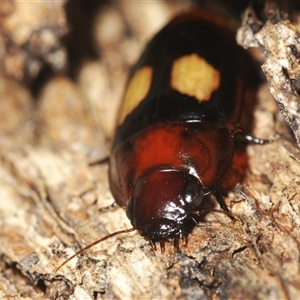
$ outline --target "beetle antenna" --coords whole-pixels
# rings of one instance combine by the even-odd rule
[[[114,232],[103,237],[97,240],[86,246],[77,252],[62,263],[55,271],[56,274],[65,264],[66,264],[71,260],[77,256],[84,252],[88,249],[102,242],[103,241],[113,237],[120,234],[132,232],[137,229],[133,228],[128,228],[130,229],[126,229]]]

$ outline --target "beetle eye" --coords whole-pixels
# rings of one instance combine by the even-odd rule
[[[203,188],[199,181],[193,176],[189,175],[188,175],[185,193],[185,201],[190,204],[196,207],[200,204],[204,196]]]

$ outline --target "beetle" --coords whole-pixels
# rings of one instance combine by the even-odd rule
[[[126,213],[133,227],[139,231],[141,235],[147,237],[151,242],[182,239],[186,237],[186,225],[195,216],[195,212],[207,194],[214,194],[222,209],[227,210],[219,183],[231,164],[235,150],[235,140],[237,136],[242,137],[239,125],[245,88],[247,84],[247,56],[245,51],[236,44],[234,35],[222,21],[209,13],[201,11],[192,11],[177,16],[159,32],[155,36],[149,43],[131,72],[117,118],[117,125],[113,142],[109,166],[109,179],[110,189],[117,204],[126,208]]]
[[[231,164],[235,150],[235,140],[249,141],[258,144],[269,142],[242,133],[239,125],[245,89],[253,73],[249,67],[249,58],[246,52],[236,44],[233,33],[222,20],[204,11],[191,11],[180,15],[167,24],[150,42],[131,72],[119,111],[109,164],[109,185],[116,204],[126,208],[126,213],[133,227],[128,229],[117,231],[105,236],[83,248],[63,262],[56,270],[56,272],[69,261],[93,246],[118,234],[131,232],[137,229],[141,235],[147,237],[153,247],[158,240],[163,251],[165,241],[171,239],[177,247],[180,239],[187,239],[187,228],[190,221],[196,222],[197,211],[206,195],[214,194],[222,209],[228,212],[219,183]]]

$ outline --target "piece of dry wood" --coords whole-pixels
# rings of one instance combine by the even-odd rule
[[[0,153],[0,299],[12,299],[128,299],[296,299],[300,291],[299,253],[300,207],[300,152],[288,131],[283,130],[285,124],[264,84],[258,93],[259,101],[255,110],[253,134],[263,138],[274,138],[274,142],[262,146],[252,145],[247,146],[247,167],[243,181],[230,193],[226,201],[235,219],[231,219],[223,213],[211,212],[194,229],[189,236],[188,245],[181,244],[178,252],[168,243],[164,253],[152,249],[147,240],[136,232],[117,236],[95,246],[71,261],[55,273],[56,268],[76,251],[108,233],[131,227],[123,209],[99,213],[99,208],[109,205],[113,200],[108,188],[106,164],[90,165],[90,163],[107,156],[108,148],[104,133],[112,132],[112,121],[126,78],[125,74],[127,69],[142,48],[139,36],[144,36],[143,29],[153,33],[145,21],[146,16],[161,13],[167,20],[179,8],[162,3],[140,4],[140,9],[131,9],[121,2],[116,13],[115,8],[107,7],[105,14],[112,14],[120,24],[120,29],[138,11],[144,13],[141,23],[129,25],[138,30],[132,38],[124,37],[122,29],[98,42],[103,47],[101,61],[90,61],[83,66],[77,85],[65,76],[56,76],[42,89],[37,106],[33,107],[30,94],[21,84],[0,77],[0,94],[1,116]],[[278,132],[282,135],[275,139]]]

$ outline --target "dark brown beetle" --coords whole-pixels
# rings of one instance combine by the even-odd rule
[[[226,209],[219,186],[219,181],[229,167],[233,158],[235,133],[239,132],[239,123],[243,98],[246,73],[245,65],[246,57],[245,52],[236,44],[234,36],[224,23],[210,14],[200,11],[194,11],[178,16],[159,32],[148,45],[132,71],[119,113],[118,122],[110,160],[109,178],[111,191],[117,204],[126,208],[126,213],[134,228],[153,242],[169,239],[179,239],[185,236],[185,227],[206,194],[213,192],[223,209]]]
[[[187,235],[186,228],[189,221],[193,220],[205,195],[213,193],[223,209],[227,210],[219,184],[224,174],[230,166],[234,155],[236,137],[262,144],[265,141],[241,134],[239,124],[245,87],[248,76],[247,66],[249,62],[246,52],[236,44],[234,35],[221,20],[208,13],[200,11],[192,11],[178,16],[160,31],[148,45],[132,71],[118,116],[117,126],[110,159],[109,176],[110,188],[117,204],[126,208],[126,213],[132,224],[133,228],[112,233],[87,246],[65,261],[57,270],[74,257],[96,244],[118,234],[132,231],[136,229],[152,243],[159,241],[163,248],[165,240],[172,239],[176,243]]]

